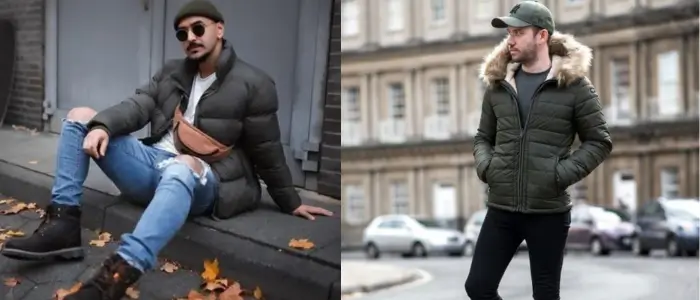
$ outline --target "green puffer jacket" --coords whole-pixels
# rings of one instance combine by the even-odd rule
[[[552,56],[552,67],[547,78],[538,89],[534,98],[526,125],[521,128],[514,78],[514,73],[519,66],[511,61],[506,40],[500,43],[485,60],[481,68],[481,76],[487,86],[482,106],[482,113],[474,144],[474,155],[478,178],[489,185],[488,206],[522,213],[552,213],[568,211],[571,206],[571,198],[565,189],[588,175],[608,157],[612,149],[612,143],[599,99],[593,86],[586,77],[592,58],[592,50],[576,41],[572,36],[554,32],[550,44],[550,52]],[[577,133],[581,142],[580,147],[571,153],[571,147]]]

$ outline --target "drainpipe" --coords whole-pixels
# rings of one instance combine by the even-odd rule
[[[44,64],[44,95],[42,120],[48,121],[55,112],[57,105],[57,53],[58,17],[57,1],[45,1],[44,18],[45,18],[44,39],[45,43]]]

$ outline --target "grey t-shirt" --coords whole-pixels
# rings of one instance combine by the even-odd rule
[[[515,75],[515,80],[517,92],[518,105],[521,123],[521,127],[524,127],[526,123],[533,99],[533,95],[538,88],[545,80],[549,72],[549,69],[539,73],[530,73],[526,72],[519,68]]]

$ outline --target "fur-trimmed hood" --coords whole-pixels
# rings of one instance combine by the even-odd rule
[[[548,75],[547,79],[556,78],[559,86],[564,87],[570,85],[578,79],[585,77],[590,68],[592,60],[592,50],[588,47],[577,41],[572,35],[560,33],[555,31],[550,40],[549,46],[552,57],[552,67]],[[511,61],[511,56],[508,49],[506,38],[496,46],[492,52],[485,57],[480,69],[480,76],[487,86],[491,87],[499,80],[505,80],[515,87],[513,77],[520,64]]]

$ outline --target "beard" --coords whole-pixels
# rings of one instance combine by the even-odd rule
[[[200,63],[207,60],[208,58],[211,54],[212,50],[210,50],[206,51],[205,47],[202,45],[190,45],[192,46],[188,47],[188,51],[194,48],[200,48],[200,51],[204,51],[192,54],[188,54],[187,56],[189,60],[194,61]]]
[[[518,49],[516,57],[511,54],[512,61],[515,62],[523,64],[533,61],[536,57],[537,55],[537,51],[534,45],[530,45],[532,46],[526,48]]]

